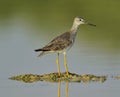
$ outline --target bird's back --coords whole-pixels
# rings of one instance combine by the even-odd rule
[[[62,34],[63,35],[58,36],[55,38],[44,47],[40,49],[34,50],[37,51],[61,51],[68,48],[71,44],[72,43],[71,36],[70,32],[66,32]]]

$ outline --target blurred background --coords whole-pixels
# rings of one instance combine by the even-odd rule
[[[120,22],[120,1],[116,0],[0,0],[0,76],[7,78],[12,75],[15,75],[23,73],[35,73],[40,74],[52,72],[57,71],[57,68],[55,63],[55,59],[56,55],[55,54],[49,55],[45,57],[37,58],[37,53],[34,52],[34,48],[35,49],[42,47],[55,37],[68,30],[69,30],[72,24],[74,17],[78,16],[82,17],[89,22],[97,25],[96,27],[92,27],[87,25],[82,25],[78,32],[76,41],[74,45],[68,53],[68,67],[71,72],[82,73],[104,74],[120,74],[119,67],[120,69],[120,26],[119,28]],[[9,82],[3,80],[1,85],[4,85]],[[61,71],[64,71],[64,67],[62,64],[61,66]],[[63,61],[61,55],[61,64]],[[31,95],[28,96],[31,97]]]
[[[98,26],[95,28],[86,26],[82,26],[78,33],[78,42],[83,41],[87,44],[86,45],[87,47],[89,43],[92,48],[99,47],[97,49],[98,51],[102,49],[103,51],[111,53],[118,54],[119,53],[120,43],[119,44],[120,38],[119,39],[120,34],[119,30],[120,12],[119,14],[120,2],[117,0],[108,0],[104,1],[104,0],[99,1],[97,0],[90,0],[92,1],[86,0],[73,0],[63,0],[59,1],[53,0],[44,0],[46,1],[38,0],[33,1],[31,0],[4,0],[0,0],[0,38],[2,42],[6,41],[10,39],[10,35],[12,37],[19,34],[24,36],[29,39],[31,39],[31,45],[32,45],[37,42],[40,44],[40,41],[48,41],[57,35],[58,35],[64,32],[70,28],[72,24],[74,16],[80,16],[84,18],[89,22],[96,24]],[[40,39],[44,37],[44,40]]]

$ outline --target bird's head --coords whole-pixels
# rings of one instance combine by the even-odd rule
[[[77,16],[77,17],[74,18],[74,24],[76,25],[85,24],[93,26],[97,26],[95,25],[87,22],[82,18]]]

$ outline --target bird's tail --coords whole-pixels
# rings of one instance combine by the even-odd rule
[[[38,56],[39,57],[44,56],[42,55],[48,54],[49,51],[42,49],[37,49],[33,51],[37,52],[42,51]]]
[[[36,52],[42,51],[42,49],[35,49],[37,50],[33,50]]]

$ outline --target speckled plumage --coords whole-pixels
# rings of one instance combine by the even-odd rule
[[[37,51],[60,51],[68,47],[72,42],[70,39],[70,33],[68,32],[65,33],[59,36],[54,39],[44,47],[40,49],[35,50]]]
[[[59,53],[67,49],[72,43],[71,36],[69,32],[65,32],[65,33],[55,38],[45,46],[42,48],[34,50],[37,51],[44,51],[38,56],[41,56],[49,52],[58,52]]]

